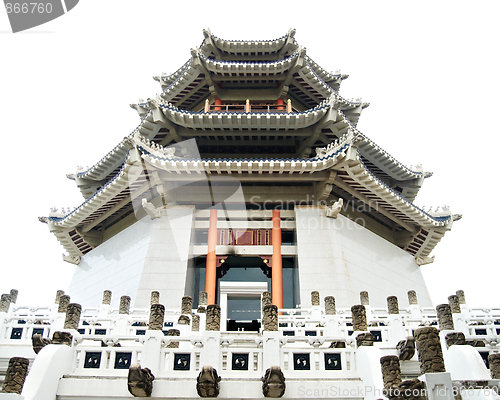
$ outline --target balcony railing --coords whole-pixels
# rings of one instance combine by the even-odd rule
[[[256,102],[252,103],[248,100],[244,103],[233,102],[224,104],[210,104],[207,98],[204,110],[206,112],[235,112],[246,113],[253,112],[276,113],[295,113],[300,111],[293,107],[290,100],[285,104],[285,103],[280,104],[276,103],[264,102]]]

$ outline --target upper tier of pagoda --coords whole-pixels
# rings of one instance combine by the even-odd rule
[[[345,100],[338,92],[341,82],[348,76],[338,73],[332,74],[319,67],[296,42],[294,29],[281,38],[269,41],[229,41],[217,38],[206,29],[201,47],[191,50],[191,58],[173,74],[154,77],[161,84],[162,92],[155,97],[132,105],[142,117],[139,126],[91,168],[68,175],[78,186],[85,199],[83,204],[71,212],[52,212],[48,218],[42,218],[58,238],[71,257],[79,258],[121,229],[112,226],[133,213],[133,200],[145,195],[150,200],[165,195],[164,180],[189,181],[193,176],[202,175],[209,178],[231,176],[240,180],[242,185],[267,194],[269,186],[288,188],[274,198],[285,200],[289,194],[310,192],[313,205],[323,201],[329,204],[339,198],[349,199],[369,206],[360,213],[374,221],[375,231],[416,257],[427,257],[456,218],[446,209],[437,214],[425,211],[412,204],[426,177],[431,176],[420,168],[412,169],[402,164],[357,129],[357,121],[367,102]],[[181,193],[174,204],[193,204],[193,196]],[[181,144],[191,140],[197,144],[194,153]]]

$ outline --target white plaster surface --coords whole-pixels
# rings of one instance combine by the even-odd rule
[[[405,251],[358,224],[341,215],[336,219],[325,217],[325,208],[296,208],[297,245],[300,293],[300,302],[303,307],[310,307],[310,292],[316,290],[320,292],[321,302],[328,294],[335,297],[337,307],[350,307],[355,304],[360,304],[359,292],[368,291],[370,299],[370,306],[387,308],[387,297],[393,295],[398,297],[400,307],[405,309],[408,305],[407,291],[416,290],[420,306],[433,306],[422,275],[413,257]]]
[[[112,307],[118,307],[120,296],[130,295],[132,307],[149,307],[151,291],[160,291],[160,302],[167,308],[178,308],[185,293],[186,272],[189,259],[192,255],[191,238],[194,207],[173,206],[162,210],[162,217],[152,220],[146,217],[113,237],[84,256],[74,275],[67,293],[71,296],[71,302],[78,302],[84,307],[93,307],[101,304],[103,290],[112,290]]]

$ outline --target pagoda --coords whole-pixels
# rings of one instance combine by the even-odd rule
[[[393,295],[406,296],[407,290],[417,290],[422,305],[432,305],[418,266],[433,261],[429,254],[458,217],[445,210],[431,214],[412,204],[423,182],[431,175],[420,168],[409,169],[356,129],[361,112],[370,104],[346,99],[339,94],[340,84],[348,75],[327,72],[312,60],[296,41],[293,29],[280,39],[268,41],[230,41],[219,39],[206,29],[201,47],[191,50],[191,58],[173,74],[154,77],[162,87],[161,95],[130,105],[137,110],[141,121],[138,127],[92,167],[70,175],[83,195],[85,201],[70,213],[53,212],[43,219],[66,250],[65,260],[79,264],[69,291],[77,302],[97,306],[103,290],[109,289],[132,296],[135,306],[148,306],[150,292],[155,289],[173,305],[185,294],[197,299],[199,291],[208,290],[210,302],[218,302],[221,281],[231,280],[273,283],[273,298],[279,307],[309,305],[308,295],[311,290],[333,291],[339,305],[348,306],[354,303],[360,291],[369,290],[374,305],[385,305],[388,288]],[[250,273],[246,278],[238,272],[242,268],[258,268],[263,274]],[[159,216],[168,218],[147,219],[143,202]],[[327,214],[334,203],[339,210],[332,219]]]
[[[291,30],[281,38],[267,41],[235,41],[220,39],[206,29],[200,47],[191,50],[191,58],[175,72],[154,77],[161,87],[161,94],[130,106],[138,112],[140,124],[93,166],[68,175],[83,195],[83,203],[71,211],[51,210],[48,217],[40,217],[64,248],[63,259],[78,266],[66,294],[58,291],[55,305],[44,310],[16,306],[16,291],[1,297],[0,347],[9,349],[1,359],[7,379],[11,370],[5,366],[9,359],[18,370],[32,366],[19,399],[72,399],[148,397],[165,398],[236,398],[289,397],[374,399],[400,397],[390,390],[419,389],[419,396],[433,398],[433,384],[448,390],[441,398],[453,398],[453,389],[470,381],[483,396],[485,380],[498,379],[497,310],[469,310],[462,291],[450,297],[450,303],[434,309],[419,267],[433,261],[432,250],[460,216],[445,208],[429,213],[413,204],[421,187],[433,173],[403,165],[356,128],[366,102],[342,98],[339,88],[348,75],[328,72],[310,58]]]

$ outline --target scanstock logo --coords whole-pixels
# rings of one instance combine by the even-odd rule
[[[40,2],[35,2],[12,0],[4,0],[5,6],[13,33],[29,29],[38,26],[55,19],[63,15],[71,10],[78,4],[79,0],[43,0]]]

